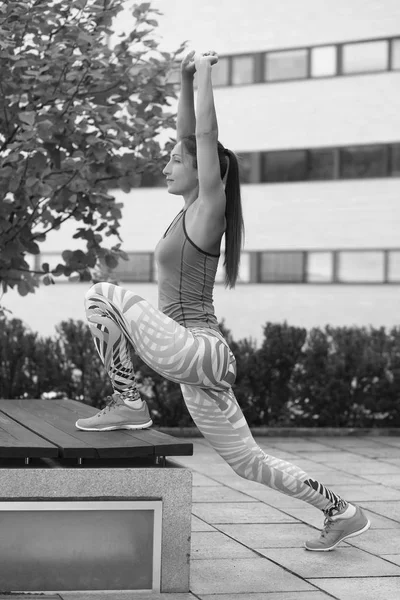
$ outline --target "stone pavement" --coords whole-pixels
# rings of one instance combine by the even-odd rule
[[[178,459],[193,471],[193,511],[191,575],[191,593],[168,595],[169,600],[329,600],[400,600],[400,437],[323,437],[311,438],[265,437],[256,439],[265,452],[292,462],[348,500],[356,502],[364,508],[371,521],[371,528],[364,535],[350,539],[329,553],[314,553],[305,551],[303,541],[317,534],[324,520],[321,512],[303,502],[238,477],[212,449],[203,438],[194,438],[194,456]]]
[[[400,438],[377,436],[353,437],[264,437],[256,439],[265,452],[294,463],[347,499],[358,503],[364,508],[372,523],[371,529],[364,534],[341,544],[336,550],[326,553],[307,552],[303,546],[303,541],[318,534],[323,522],[323,514],[315,508],[258,484],[241,479],[217,455],[203,438],[193,438],[194,457],[179,457],[179,461],[193,471],[193,508],[191,574],[190,594],[101,593],[97,594],[62,593],[63,600],[256,600],[400,600]]]

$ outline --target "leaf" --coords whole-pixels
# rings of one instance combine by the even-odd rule
[[[18,283],[17,287],[18,291],[21,296],[26,296],[31,290],[31,289],[28,283],[24,280],[20,280]]]
[[[42,280],[44,284],[45,285],[47,286],[55,283],[54,279],[53,278],[50,274],[46,274],[43,278],[43,280]]]
[[[76,272],[70,275],[69,274],[68,280],[73,283],[78,282],[81,280],[80,274]]]
[[[19,120],[31,126],[33,126],[35,119],[36,114],[32,111],[24,111],[18,113]]]
[[[43,263],[42,266],[42,270],[46,273],[50,272],[49,271],[49,263]]]
[[[109,254],[105,256],[105,262],[108,268],[113,269],[117,267],[118,265],[118,259],[114,256],[110,254]]]

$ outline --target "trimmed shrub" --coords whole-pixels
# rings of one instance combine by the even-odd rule
[[[381,427],[400,427],[400,328],[392,328],[389,332],[383,328],[331,327],[306,329],[283,324],[265,323],[264,337],[260,348],[251,338],[235,341],[223,321],[220,326],[237,360],[237,377],[234,387],[234,392],[250,426]],[[3,319],[0,323],[0,398],[70,397],[102,409],[112,391],[111,383],[95,348],[89,328],[84,322],[71,320],[61,322],[56,329],[57,336],[43,338],[27,329],[19,319]],[[179,385],[163,378],[142,362],[132,349],[132,358],[140,391],[149,404],[156,426],[189,426],[193,423],[184,403]]]

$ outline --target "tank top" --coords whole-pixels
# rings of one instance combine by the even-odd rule
[[[158,306],[162,312],[185,327],[206,327],[219,331],[218,323],[213,306],[213,289],[220,255],[210,254],[200,249],[188,236],[185,223],[186,210],[181,210],[172,222],[157,245],[155,251],[155,258],[158,269]]]

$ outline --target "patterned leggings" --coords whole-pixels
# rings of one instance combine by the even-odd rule
[[[346,502],[323,485],[310,477],[301,469],[290,463],[266,454],[256,443],[231,388],[236,376],[235,359],[222,335],[208,328],[185,328],[156,309],[144,299],[121,287],[104,282],[93,285],[85,296],[86,313],[96,347],[110,377],[115,390],[121,392],[130,388],[135,379],[130,353],[132,346],[139,357],[155,371],[168,379],[180,384],[186,405],[197,427],[212,446],[239,476],[264,484],[287,495],[301,499],[324,511],[345,506]]]

